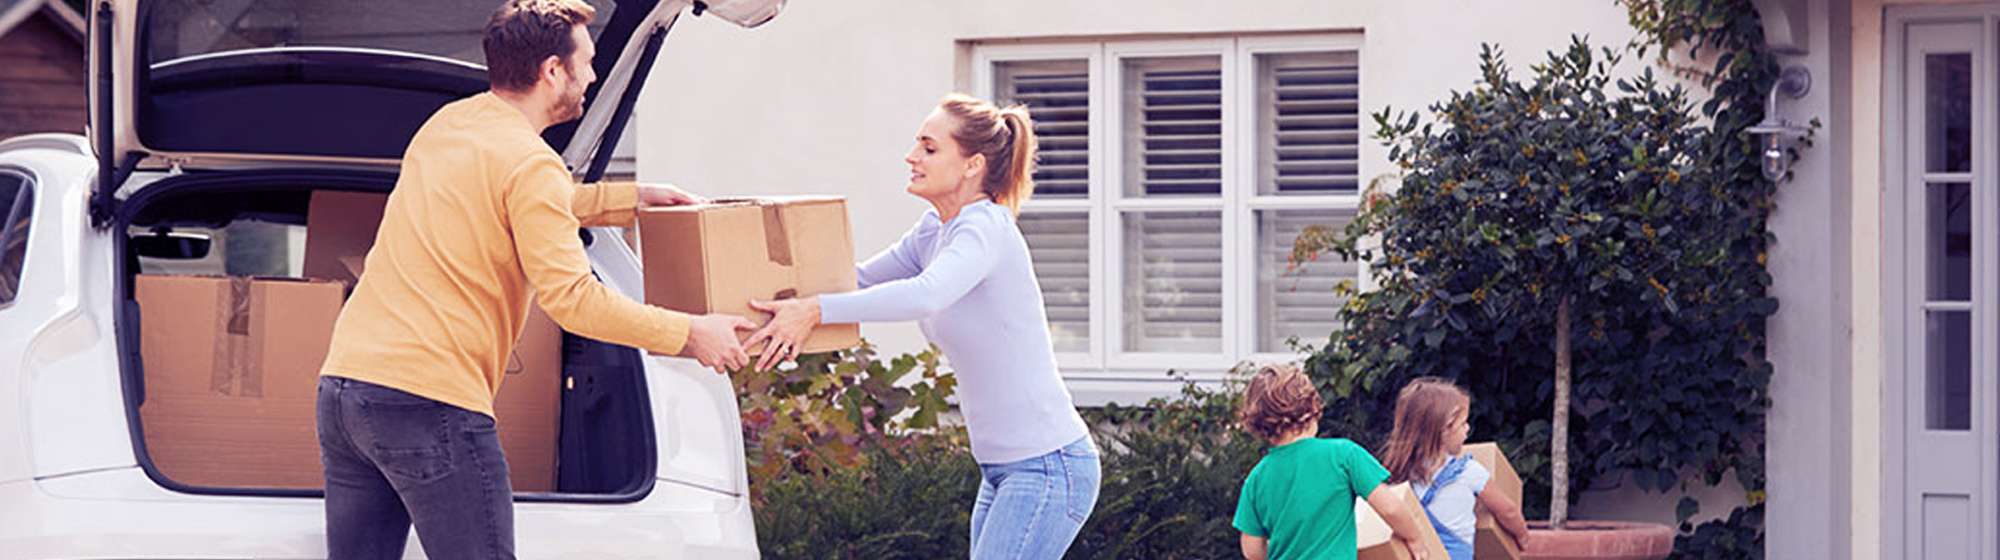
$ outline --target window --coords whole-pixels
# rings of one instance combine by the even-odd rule
[[[240,276],[298,278],[307,276],[304,271],[304,243],[308,228],[304,225],[273,222],[255,218],[239,217],[220,227],[192,226],[159,227],[147,226],[131,226],[127,231],[128,236],[137,237],[166,232],[196,236],[208,240],[210,244],[206,255],[192,259],[167,258],[141,255],[137,258],[141,274],[157,274],[207,276]]]
[[[1360,201],[1359,37],[1344,35],[1031,44],[975,46],[974,90],[1004,104],[1023,103],[1034,117],[1042,148],[1036,193],[1019,220],[1030,247],[1064,374],[1071,379],[1161,381],[1167,368],[1211,379],[1242,360],[1281,360],[1295,356],[1289,341],[1316,346],[1332,334],[1341,304],[1334,287],[1361,274],[1359,266],[1328,255],[1299,267],[1287,266],[1292,240],[1307,227],[1345,228]]]
[[[32,181],[24,175],[0,169],[0,306],[11,304],[18,295],[23,275],[33,208],[33,198]]]

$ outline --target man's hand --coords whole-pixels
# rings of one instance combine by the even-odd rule
[[[671,184],[639,184],[638,189],[640,202],[645,206],[670,206],[700,204],[710,202],[707,198],[687,192]]]
[[[710,314],[694,317],[690,322],[688,338],[681,355],[695,359],[705,366],[722,375],[741,368],[750,361],[736,332],[753,330],[758,326],[746,318],[723,314]]]

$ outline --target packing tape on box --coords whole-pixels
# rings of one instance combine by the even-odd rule
[[[211,390],[218,394],[261,398],[261,345],[254,343],[251,336],[251,291],[252,279],[247,277],[230,277],[228,282],[219,285],[218,301],[224,304],[217,316],[218,326],[212,355]]]
[[[790,238],[787,232],[786,221],[783,216],[783,208],[778,204],[759,204],[763,217],[767,247],[767,255],[772,262],[788,267],[793,266],[793,258]]]

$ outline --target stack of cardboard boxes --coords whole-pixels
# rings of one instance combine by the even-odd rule
[[[315,489],[323,486],[315,423],[316,376],[327,352],[334,322],[372,244],[388,197],[384,194],[322,191],[311,195],[303,279],[140,275],[134,292],[142,311],[141,342],[146,398],[140,409],[148,455],[159,472],[179,484],[202,487]],[[720,204],[647,210],[640,214],[647,302],[690,313],[731,313],[763,319],[747,306],[750,299],[771,299],[852,290],[856,286],[852,245],[844,201],[834,197],[721,202]],[[536,307],[511,358],[494,408],[516,491],[553,491],[556,477],[562,380],[561,330]],[[806,353],[850,347],[860,342],[855,325],[833,325],[818,329],[801,347]]]
[[[203,487],[316,489],[323,486],[315,417],[318,373],[330,343],[333,324],[378,230],[387,196],[380,193],[314,192],[309,209],[304,279],[143,275],[136,278],[135,294],[142,311],[141,342],[146,398],[140,409],[148,455],[161,475],[180,484]],[[554,490],[561,382],[561,330],[537,309],[532,312],[507,366],[507,377],[494,404],[514,489],[525,492]]]
[[[320,488],[321,472],[315,424],[316,375],[343,300],[343,286],[332,281],[176,276],[139,276],[134,292],[143,313],[140,342],[145,376],[145,400],[140,409],[146,449],[156,469],[170,480],[195,487]]]

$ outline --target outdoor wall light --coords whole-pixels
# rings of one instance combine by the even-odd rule
[[[1768,97],[1763,121],[1745,130],[1749,133],[1761,137],[1762,175],[1769,180],[1778,181],[1787,173],[1790,161],[1789,152],[1796,140],[1805,136],[1811,129],[1782,118],[1778,110],[1778,100],[1781,93],[1788,98],[1797,99],[1803,97],[1810,89],[1810,73],[1805,67],[1793,65],[1783,68]]]

